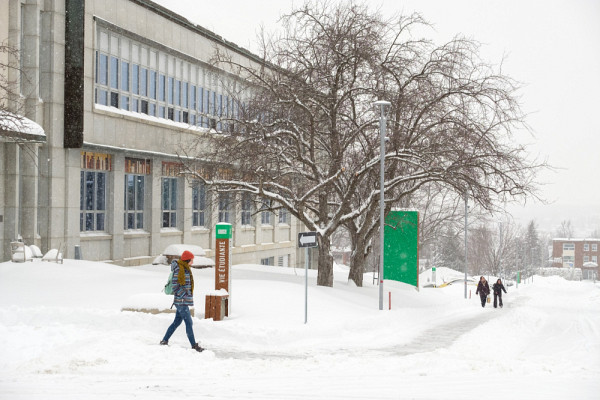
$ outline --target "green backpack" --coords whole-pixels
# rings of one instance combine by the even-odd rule
[[[165,285],[163,290],[165,294],[169,295],[173,295],[174,293],[173,285],[172,281],[173,275],[173,271],[171,271],[168,281]]]

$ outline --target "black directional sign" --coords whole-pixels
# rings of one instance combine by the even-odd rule
[[[317,232],[301,232],[299,233],[298,234],[298,247],[302,248],[305,247],[317,247],[318,245],[317,236]]]

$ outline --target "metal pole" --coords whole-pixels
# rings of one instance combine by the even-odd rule
[[[465,190],[464,196],[465,206],[465,214],[464,237],[465,256],[464,277],[464,296],[466,300],[467,298],[467,271],[468,261],[467,240],[467,236],[468,214],[468,190]]]
[[[308,277],[307,279],[308,273],[309,251],[309,248],[307,246],[305,254],[305,320],[304,322],[306,325],[307,321],[307,297]]]
[[[381,100],[374,103],[380,107],[380,119],[379,123],[380,127],[380,199],[379,203],[380,211],[380,259],[378,276],[379,274],[379,310],[383,310],[383,286],[384,252],[384,170],[385,148],[385,136],[386,130],[385,107],[390,105],[392,103]]]

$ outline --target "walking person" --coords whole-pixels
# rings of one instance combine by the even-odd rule
[[[194,256],[191,252],[186,250],[182,254],[179,260],[173,260],[171,264],[171,270],[173,274],[172,282],[174,294],[174,304],[176,308],[175,318],[173,322],[167,330],[163,339],[160,343],[162,345],[167,345],[169,340],[182,321],[185,322],[186,329],[186,333],[192,348],[200,353],[204,350],[195,340],[193,329],[193,323],[189,307],[193,305],[193,300],[194,280],[190,266],[191,266]]]
[[[494,295],[494,308],[497,308],[497,300],[499,300],[499,305],[501,309],[503,307],[502,296],[502,291],[504,291],[504,293],[507,293],[505,288],[502,283],[501,279],[498,279],[497,281],[492,287]]]
[[[490,293],[490,289],[488,283],[485,278],[481,276],[477,287],[476,294],[479,294],[480,296],[482,307],[485,307],[487,297]]]

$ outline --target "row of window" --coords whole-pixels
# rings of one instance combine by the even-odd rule
[[[225,83],[220,80],[215,73],[206,71],[198,66],[181,60],[164,52],[138,43],[115,33],[100,29],[98,46],[95,55],[95,103],[118,108],[187,124],[224,131],[231,131],[232,125],[221,121],[219,117],[236,117],[239,112],[239,105],[227,94],[234,90],[235,82],[229,80]]]
[[[596,244],[592,244],[591,247],[591,251],[598,251],[598,245]],[[586,243],[585,245],[584,243],[584,251],[590,251],[590,245]]]
[[[575,244],[573,243],[563,243],[563,251],[574,251],[575,249]],[[583,251],[587,252],[590,251],[590,244],[586,243],[583,246]],[[591,244],[591,251],[598,251],[598,244]]]
[[[80,174],[80,231],[104,231],[107,208],[107,171],[82,170]],[[125,174],[124,185],[124,230],[144,229],[145,199],[146,175]],[[162,228],[177,227],[177,217],[179,210],[177,201],[179,179],[172,177],[163,177],[161,184],[161,194]],[[205,185],[198,183],[192,187],[192,227],[205,227],[207,222],[207,193]],[[218,200],[218,211],[217,222],[232,223],[232,202],[229,193],[220,193]],[[252,226],[253,202],[249,194],[243,194],[241,200],[241,224],[245,226]],[[269,201],[263,201],[259,211],[261,224],[273,224],[273,215]],[[278,209],[278,222],[282,224],[290,224],[290,213],[284,209]]]
[[[597,263],[598,261],[598,257],[596,256],[591,256],[591,262]],[[583,259],[584,263],[590,261],[590,256],[584,256]]]

